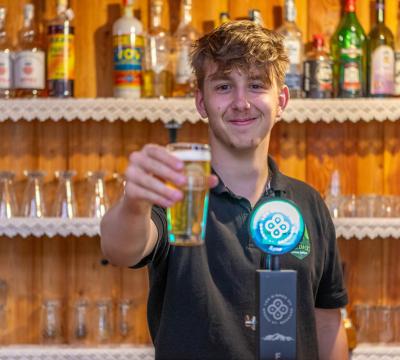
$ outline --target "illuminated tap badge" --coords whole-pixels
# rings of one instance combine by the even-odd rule
[[[291,251],[296,247],[303,237],[305,227],[303,218],[298,208],[293,202],[286,199],[273,198],[257,206],[253,211],[250,220],[250,234],[256,246],[264,252],[273,255],[280,255]]]

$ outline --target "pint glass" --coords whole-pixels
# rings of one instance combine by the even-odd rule
[[[208,145],[204,144],[180,143],[174,143],[167,146],[167,149],[180,159],[184,161],[184,172],[187,177],[187,182],[181,189],[184,195],[182,200],[176,203],[171,207],[167,209],[169,243],[173,245],[184,246],[194,246],[203,244],[204,238],[208,206],[208,186],[207,182],[210,174],[210,161],[211,157]]]

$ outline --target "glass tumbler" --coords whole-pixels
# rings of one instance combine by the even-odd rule
[[[128,337],[133,327],[132,320],[132,300],[128,299],[123,299],[119,301],[118,306],[118,324],[119,332],[122,337]]]
[[[18,213],[17,203],[14,188],[13,182],[15,174],[13,172],[5,171],[0,171],[0,219],[7,219],[16,216]]]
[[[104,215],[107,210],[109,206],[109,202],[108,197],[105,190],[105,172],[101,171],[91,171],[87,173],[89,185],[88,214],[86,214],[90,217],[100,218]]]
[[[44,200],[43,195],[43,180],[45,173],[41,171],[24,171],[24,175],[28,178],[23,198],[22,211],[22,215],[26,217],[36,218],[40,218],[46,216],[46,212]]]
[[[112,301],[108,299],[104,299],[97,301],[96,306],[97,309],[95,330],[96,338],[99,343],[108,343],[111,339],[113,330],[112,321]]]
[[[74,305],[73,332],[73,339],[79,341],[85,341],[88,337],[89,333],[88,322],[88,301],[84,299],[78,299]]]
[[[42,339],[44,343],[61,343],[62,341],[61,313],[61,304],[59,300],[53,299],[48,299],[43,302],[42,309]]]
[[[56,171],[55,174],[58,180],[58,185],[55,199],[53,207],[52,215],[56,217],[67,218],[73,218],[77,216],[77,209],[75,196],[73,187],[73,183],[72,178],[76,175],[76,171]]]

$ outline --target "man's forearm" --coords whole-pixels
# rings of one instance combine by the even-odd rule
[[[341,319],[340,310],[338,309],[315,309],[318,340],[319,356],[319,360],[348,360],[348,350],[346,333]]]
[[[149,246],[152,238],[151,233],[151,206],[142,206],[142,208],[133,210],[127,205],[124,199],[121,199],[115,206],[106,213],[101,222],[101,245],[103,253],[112,264],[124,266],[131,266],[137,263],[145,255],[150,251]]]

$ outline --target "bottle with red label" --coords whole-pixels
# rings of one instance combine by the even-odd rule
[[[49,22],[47,30],[47,39],[48,43],[47,56],[47,66],[48,88],[49,96],[54,97],[70,97],[74,96],[75,62],[75,30],[72,24],[73,14],[72,10],[68,8],[68,0],[57,0],[57,16]]]
[[[35,9],[33,4],[26,4],[24,7],[24,22],[22,27],[18,34],[18,46],[15,54],[14,67],[14,82],[15,92],[17,97],[26,97],[33,98],[46,96],[45,71],[45,53],[38,27],[35,21]]]
[[[392,96],[394,92],[395,63],[394,46],[394,36],[390,29],[385,25],[384,18],[384,0],[376,0],[376,22],[369,34],[368,39],[368,54],[369,76],[368,83],[369,87],[369,96],[378,97]]]
[[[318,34],[313,36],[313,48],[311,52],[307,53],[305,62],[304,63],[304,79],[303,83],[305,96],[308,98],[331,98],[333,89],[332,78],[332,61],[330,56],[324,49],[324,40],[323,35]]]
[[[12,67],[12,47],[11,42],[5,29],[6,13],[6,7],[0,7],[0,98],[9,98],[13,97],[13,90]]]
[[[113,61],[114,83],[114,97],[133,99],[140,98],[142,89],[142,79],[143,73],[142,66],[144,51],[144,47],[143,26],[141,22],[133,16],[133,0],[123,0],[123,16],[118,19],[113,25]]]

